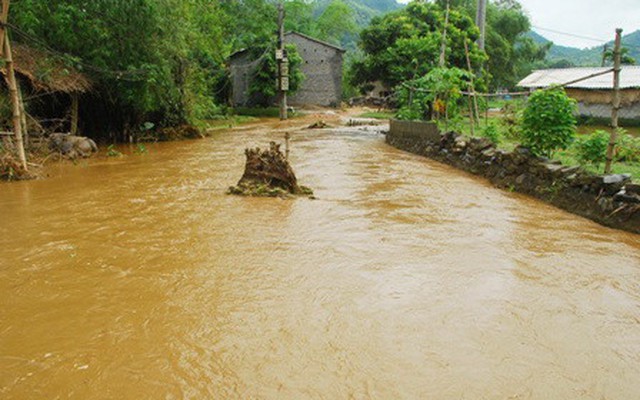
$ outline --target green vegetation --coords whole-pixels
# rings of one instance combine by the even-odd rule
[[[522,115],[521,128],[522,126],[521,136],[522,144],[530,149],[535,154],[551,157],[554,152],[561,149],[565,149],[572,143],[576,130],[576,119],[574,115],[576,107],[576,101],[568,97],[563,88],[553,88],[549,90],[540,90],[533,93],[529,98]]]
[[[108,146],[106,156],[109,157],[122,157],[123,155],[124,154],[115,148],[115,147],[116,146],[112,144]]]
[[[458,68],[434,68],[425,75],[417,79],[406,82],[398,88],[398,102],[400,107],[397,114],[398,119],[412,120],[421,119],[432,119],[445,124],[445,129],[450,120],[455,120],[460,116],[459,103],[462,88],[467,87],[470,73]]]
[[[265,54],[253,78],[250,83],[249,92],[257,100],[256,104],[265,107],[269,105],[272,98],[277,95],[277,88],[274,82],[274,78],[277,74],[277,62],[275,58],[275,45],[264,49],[256,48],[251,50],[259,54]],[[300,66],[303,61],[294,45],[286,45],[285,49],[289,63],[289,89],[290,93],[295,93],[298,89],[304,78],[304,76],[300,70]]]
[[[442,35],[445,19],[444,10],[436,4],[415,1],[409,4],[404,9],[390,13],[382,17],[374,18],[370,26],[363,30],[360,36],[360,46],[365,56],[352,64],[352,84],[361,85],[380,80],[390,88],[423,77],[438,65]],[[446,55],[446,65],[466,69],[466,60],[464,48],[465,40],[469,43],[471,63],[477,69],[487,58],[475,43],[479,32],[472,19],[457,9],[452,9],[449,18],[449,30],[446,41],[449,50]]]
[[[391,111],[376,111],[374,112],[366,112],[359,115],[357,116],[361,118],[380,119],[391,119],[395,117],[395,112]]]
[[[578,160],[583,164],[591,163],[597,166],[606,161],[606,150],[609,142],[610,134],[602,130],[597,130],[591,134],[580,137],[579,136],[574,144]]]

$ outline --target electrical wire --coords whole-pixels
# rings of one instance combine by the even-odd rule
[[[610,44],[613,40],[608,40],[597,38],[571,33],[560,31],[553,29],[545,28],[535,25],[531,26],[536,29],[550,32],[566,36],[571,37],[597,42],[602,46]],[[640,46],[624,44],[624,38],[622,41],[622,46],[631,49],[635,49],[640,50]]]

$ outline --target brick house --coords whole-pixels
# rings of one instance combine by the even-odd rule
[[[298,52],[302,59],[301,70],[305,77],[297,92],[288,96],[288,104],[299,106],[307,105],[330,106],[338,106],[342,99],[342,75],[343,55],[346,51],[341,48],[297,32],[287,32],[285,36],[285,43],[296,45]],[[255,103],[249,96],[248,91],[251,77],[259,64],[259,60],[254,60],[248,50],[242,50],[231,55],[229,63],[230,67],[232,88],[231,101],[234,106],[243,106]]]

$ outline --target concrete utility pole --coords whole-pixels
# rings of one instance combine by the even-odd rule
[[[480,36],[477,42],[478,45],[481,50],[485,50],[485,36],[486,14],[486,0],[478,0],[477,5],[476,24],[480,30]]]
[[[615,43],[613,53],[614,62],[613,81],[613,102],[611,122],[611,126],[612,130],[610,135],[610,139],[606,154],[605,173],[607,174],[611,173],[611,167],[613,160],[614,152],[617,139],[618,123],[618,114],[620,107],[621,100],[620,95],[620,83],[621,61],[621,43],[622,29],[618,28],[616,31]]]
[[[278,75],[277,82],[279,95],[280,115],[280,120],[285,120],[288,118],[287,113],[287,92],[289,88],[289,66],[284,44],[284,24],[285,14],[283,2],[278,3],[278,48],[276,51],[276,58],[278,66]]]
[[[24,171],[28,171],[22,131],[21,110],[20,98],[15,75],[14,64],[12,56],[10,40],[6,31],[6,24],[8,20],[9,6],[10,0],[2,0],[2,11],[0,15],[0,39],[2,39],[1,47],[3,49],[1,54],[5,60],[6,67],[5,79],[8,87],[12,105],[12,119],[18,157],[20,163]]]
[[[439,67],[441,68],[445,67],[446,59],[446,41],[448,24],[449,20],[450,6],[449,0],[447,0],[445,19],[441,43],[441,48],[439,60]]]

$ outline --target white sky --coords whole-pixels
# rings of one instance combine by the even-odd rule
[[[519,0],[528,13],[535,31],[557,44],[581,48],[598,46],[614,38],[616,28],[622,28],[625,34],[640,29],[640,0]],[[602,40],[592,40],[573,37],[552,32],[541,28]],[[402,3],[406,3],[410,0],[397,0]]]

